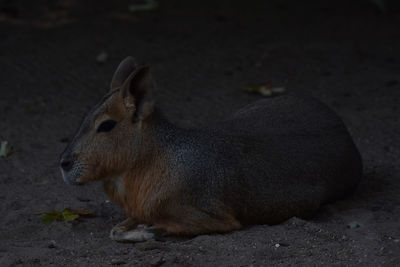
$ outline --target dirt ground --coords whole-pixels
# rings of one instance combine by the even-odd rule
[[[399,114],[400,84],[400,14],[393,11],[383,15],[368,1],[298,1],[282,0],[260,1],[201,1],[163,0],[158,10],[139,13],[129,12],[128,8],[132,1],[80,1],[76,0],[54,1],[16,1],[0,1],[0,140],[7,140],[17,151],[6,158],[0,158],[0,266],[32,265],[83,266],[125,265],[130,266],[342,266],[400,266],[400,118]],[[365,176],[355,193],[347,199],[323,207],[314,219],[307,221],[294,218],[275,226],[255,226],[228,234],[204,235],[189,239],[175,239],[134,244],[115,243],[107,237],[112,226],[125,218],[121,209],[109,201],[98,183],[75,188],[64,183],[59,172],[58,159],[86,111],[106,93],[114,69],[127,54],[151,65],[158,85],[156,93],[158,104],[172,121],[181,125],[198,127],[222,118],[238,108],[261,97],[240,91],[245,84],[270,83],[274,86],[285,86],[288,91],[308,93],[320,99],[341,114],[363,156]],[[35,212],[68,207],[94,210],[97,217],[71,222],[56,222],[46,226]],[[105,63],[95,59],[103,50],[109,56]],[[347,225],[356,220],[362,227],[350,229]]]

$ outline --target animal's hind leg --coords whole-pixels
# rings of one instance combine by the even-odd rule
[[[168,235],[182,235],[193,236],[201,234],[218,233],[224,233],[233,231],[242,228],[241,223],[230,214],[226,212],[222,212],[218,215],[209,213],[194,207],[184,207],[178,214],[160,224],[155,224],[160,227],[167,230]]]

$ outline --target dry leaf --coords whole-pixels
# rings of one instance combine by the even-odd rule
[[[133,4],[129,6],[129,11],[132,12],[148,11],[157,9],[159,6],[159,4],[157,0],[147,0],[145,3],[141,4]]]
[[[0,157],[7,157],[11,155],[13,153],[17,151],[17,150],[10,146],[8,141],[1,141],[0,148]]]
[[[44,215],[42,219],[43,223],[47,225],[53,222],[54,221],[72,221],[77,219],[80,217],[94,217],[94,212],[90,210],[76,210],[68,208],[66,208],[62,211],[50,210],[51,211],[43,212],[38,212],[34,214],[40,215]]]
[[[362,224],[356,221],[353,221],[347,224],[347,228],[352,229],[362,227]]]
[[[286,91],[285,87],[271,87],[271,85],[269,84],[261,84],[257,85],[248,85],[243,87],[242,90],[246,92],[253,93],[258,93],[265,97],[269,97],[277,95],[282,94]]]

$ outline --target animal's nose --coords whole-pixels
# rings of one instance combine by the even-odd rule
[[[61,160],[61,166],[63,170],[67,172],[71,170],[73,165],[73,162],[70,160],[63,160],[65,159]]]

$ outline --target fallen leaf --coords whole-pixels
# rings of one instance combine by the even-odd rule
[[[157,0],[148,0],[144,2],[146,3],[140,4],[135,4],[129,5],[129,11],[132,12],[148,11],[157,9],[159,6],[159,4]]]
[[[42,218],[43,223],[47,225],[54,221],[62,221],[62,216],[61,212],[53,210],[46,212],[39,212],[34,214],[43,214],[44,216]]]
[[[43,222],[46,226],[54,221],[73,221],[77,219],[82,216],[83,217],[92,217],[94,216],[94,212],[89,210],[75,210],[67,208],[66,207],[63,211],[49,210],[51,211],[43,212],[38,212],[34,214],[39,215],[44,215],[42,219]]]
[[[94,216],[94,212],[90,210],[84,209],[85,210],[81,210],[69,209],[67,207],[66,211],[67,209],[70,213],[79,215],[80,216]]]
[[[0,156],[3,157],[7,157],[13,152],[11,147],[9,145],[8,141],[1,141],[0,150]]]
[[[68,214],[64,213],[62,214],[63,216],[63,220],[66,221],[72,221],[80,217],[79,215],[75,214]]]
[[[57,216],[46,214],[48,215],[43,216],[42,220],[45,225],[47,225],[56,220],[57,220]]]
[[[248,85],[243,87],[242,90],[243,91],[251,93],[256,93],[260,94],[265,97],[269,97],[277,95],[282,94],[286,91],[285,87],[271,87],[271,85],[269,84],[260,84],[258,85]]]
[[[356,221],[353,221],[347,224],[347,228],[351,229],[358,228],[362,227],[363,225],[360,223]]]

